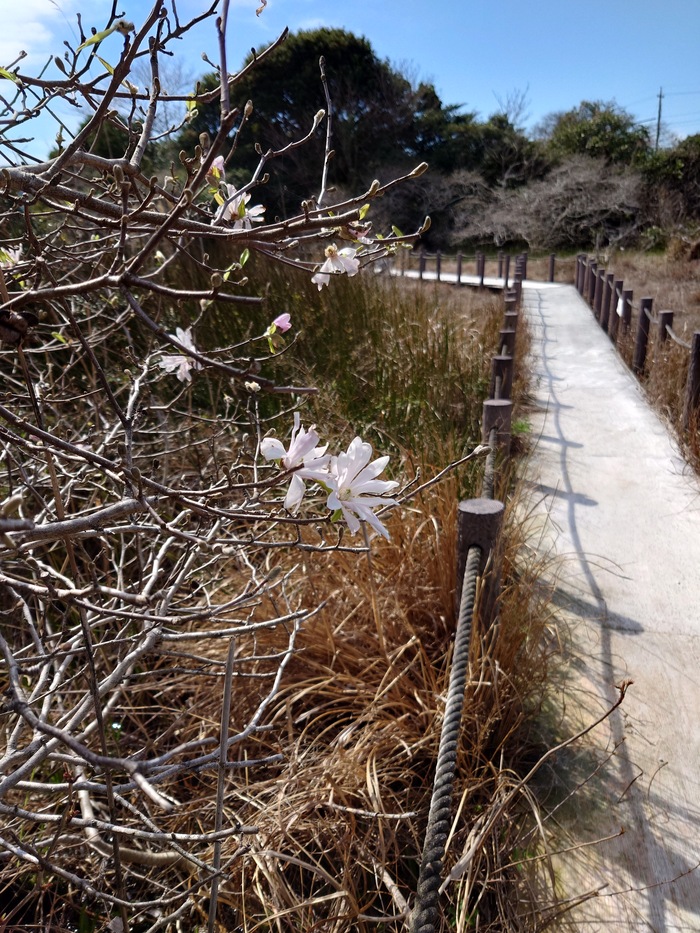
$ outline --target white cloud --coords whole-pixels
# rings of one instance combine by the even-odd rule
[[[3,4],[2,27],[0,34],[0,65],[4,66],[15,60],[21,51],[27,52],[28,58],[23,62],[22,69],[29,63],[35,64],[51,55],[62,54],[64,39],[72,40],[78,37],[77,23],[74,15],[80,7],[78,0],[19,0]]]

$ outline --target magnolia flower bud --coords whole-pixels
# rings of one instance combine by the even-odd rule
[[[422,162],[410,173],[408,177],[413,178],[418,177],[424,173],[429,167],[428,163]]]

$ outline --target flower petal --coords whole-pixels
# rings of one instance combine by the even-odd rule
[[[284,501],[284,507],[291,512],[297,512],[305,493],[305,483],[299,473],[295,473],[292,477],[288,491]]]
[[[267,460],[280,460],[285,457],[287,452],[283,445],[279,439],[272,437],[262,439],[260,447],[260,451],[263,457]]]

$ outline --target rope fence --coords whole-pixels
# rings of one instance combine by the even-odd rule
[[[469,681],[470,654],[474,629],[478,627],[480,635],[491,629],[497,622],[500,575],[496,557],[505,505],[494,498],[497,465],[510,454],[511,439],[513,367],[522,284],[528,261],[518,256],[515,261],[513,288],[505,291],[503,327],[500,331],[499,353],[492,358],[492,373],[489,397],[483,404],[482,439],[490,448],[485,465],[481,497],[462,501],[458,504],[457,555],[457,579],[460,598],[449,684],[414,905],[409,922],[409,933],[436,933],[439,927],[439,899],[446,845],[452,821],[451,811],[458,750],[467,685]],[[508,263],[504,263],[503,271],[508,278]]]
[[[695,330],[690,343],[684,340],[673,330],[674,310],[661,310],[656,317],[653,313],[653,298],[643,296],[636,307],[633,302],[633,290],[624,288],[624,282],[608,272],[593,259],[581,253],[576,259],[575,287],[590,306],[601,327],[621,353],[625,344],[632,346],[631,369],[641,379],[646,374],[649,344],[652,332],[661,348],[669,338],[676,346],[689,352],[688,369],[684,392],[681,422],[683,429],[687,431],[700,406],[700,330]],[[636,329],[633,326],[636,311]]]

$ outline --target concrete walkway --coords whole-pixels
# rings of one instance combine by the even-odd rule
[[[619,696],[615,686],[628,678],[633,681],[622,706],[589,736],[561,754],[547,780],[545,809],[555,810],[558,849],[572,848],[555,859],[563,899],[597,889],[600,894],[573,910],[556,928],[591,933],[595,931],[700,931],[700,531],[700,485],[678,453],[665,426],[648,406],[640,389],[573,286],[541,286],[527,282],[523,294],[524,312],[530,325],[535,402],[531,419],[536,446],[527,470],[534,519],[531,539],[546,558],[557,587],[555,599],[564,618],[570,664],[559,705],[567,710],[562,722],[552,713],[552,738],[557,738],[594,719]],[[580,844],[611,837],[590,847]]]

